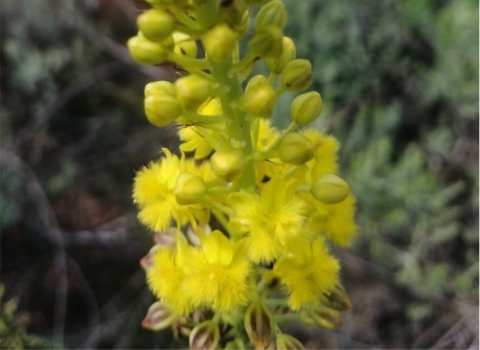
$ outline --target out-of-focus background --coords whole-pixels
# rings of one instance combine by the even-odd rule
[[[474,0],[371,0],[365,1],[285,0],[290,20],[285,32],[297,43],[297,57],[309,58],[314,66],[314,89],[321,92],[326,108],[315,126],[335,135],[343,144],[340,152],[341,172],[357,195],[359,235],[351,250],[336,251],[343,267],[343,281],[352,299],[353,309],[343,315],[343,328],[331,332],[289,323],[290,332],[313,348],[478,348],[478,199],[479,71],[478,2]],[[131,198],[131,183],[136,170],[158,156],[161,147],[176,147],[175,128],[158,129],[148,124],[143,113],[143,86],[150,81],[175,78],[173,67],[141,67],[130,60],[124,42],[136,32],[135,19],[142,5],[134,0],[1,0],[1,107],[0,182],[1,280],[4,290],[1,307],[0,334],[3,348],[183,348],[187,343],[174,340],[169,331],[152,332],[141,329],[140,323],[153,300],[138,261],[152,247],[152,235],[139,225]],[[287,94],[276,109],[275,124],[285,126],[292,96]]]

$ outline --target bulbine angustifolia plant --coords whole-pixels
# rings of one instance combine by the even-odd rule
[[[338,175],[337,152],[339,144],[335,138],[306,126],[320,116],[323,105],[321,95],[315,91],[306,91],[312,83],[312,65],[307,59],[296,58],[295,43],[283,33],[288,16],[280,0],[147,0],[152,7],[138,16],[139,33],[128,41],[129,52],[138,63],[149,65],[172,62],[181,70],[180,76],[175,82],[155,81],[145,86],[145,114],[152,125],[164,127],[176,122],[180,141],[180,157],[165,148],[160,159],[153,161],[138,172],[134,181],[133,198],[139,209],[139,220],[156,234],[156,244],[142,261],[150,288],[158,299],[150,308],[143,324],[154,331],[171,326],[177,336],[187,336],[193,349],[244,348],[298,349],[304,347],[298,340],[283,332],[278,325],[287,320],[297,320],[309,325],[332,329],[341,325],[340,312],[349,309],[350,301],[339,280],[340,264],[329,252],[329,245],[348,246],[356,232],[354,217],[355,201],[346,182]],[[277,102],[285,91],[302,92],[292,101],[290,111],[281,111],[291,116],[291,124],[282,131],[273,127],[270,120]],[[269,72],[268,76],[250,74],[258,60],[264,60]],[[257,13],[253,24],[250,15]]]

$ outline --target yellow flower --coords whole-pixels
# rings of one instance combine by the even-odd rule
[[[322,239],[318,239],[311,243],[305,240],[302,246],[295,249],[293,253],[286,256],[278,260],[275,264],[273,270],[275,274],[279,277],[283,285],[285,286],[289,296],[289,305],[292,310],[297,310],[306,305],[318,302],[319,294],[324,293],[328,293],[338,282],[339,265],[338,261],[329,254],[327,248]]]
[[[162,247],[153,253],[152,262],[152,266],[147,271],[147,281],[150,288],[159,299],[169,304],[174,310],[180,314],[188,314],[194,307],[194,306],[184,293],[179,292],[182,287],[184,279],[184,271],[177,264],[178,257],[177,250],[167,247]]]
[[[187,152],[194,152],[194,159],[202,159],[208,156],[213,150],[210,144],[198,131],[197,126],[192,126],[182,125],[178,133],[180,138],[183,142],[180,146],[180,150]],[[212,98],[199,107],[198,113],[202,115],[211,116],[218,115],[222,112],[220,103],[218,99]],[[213,133],[211,130],[205,129],[204,130],[209,133]]]
[[[313,148],[313,158],[304,165],[299,168],[296,173],[297,178],[311,183],[324,174],[334,174],[338,172],[337,156],[337,152],[339,148],[339,142],[332,136],[326,135],[314,129],[305,129],[300,132],[312,142]]]
[[[245,246],[240,240],[234,243],[218,230],[216,230],[207,235],[199,230],[198,231],[201,242],[201,248],[195,248],[197,254],[192,254],[186,259],[183,267],[185,272],[185,279],[182,288],[182,292],[191,300],[194,305],[202,306],[210,308],[223,312],[228,312],[238,306],[245,305],[248,300],[248,287],[247,280],[250,270],[250,266],[245,254]]]
[[[247,234],[246,242],[248,247],[247,251],[250,258],[254,263],[265,262],[270,262],[280,257],[291,244],[295,244],[295,240],[304,233],[303,227],[304,219],[303,213],[304,203],[295,193],[295,183],[287,184],[285,178],[277,177],[268,182],[263,188],[260,195],[241,192],[234,193],[229,196],[229,203],[234,212],[228,227],[236,234]]]
[[[259,130],[257,143],[256,150],[260,152],[267,151],[269,147],[273,144],[280,134],[278,130],[272,126],[269,119],[259,119]],[[265,177],[271,178],[279,174],[281,169],[282,163],[279,158],[275,158],[257,162],[257,166],[256,175],[256,181],[259,185]]]
[[[133,193],[134,202],[139,206],[139,220],[148,227],[155,231],[163,231],[170,226],[171,220],[174,219],[179,227],[189,222],[195,225],[197,219],[203,222],[208,219],[208,214],[205,213],[205,209],[200,206],[183,206],[177,203],[174,192],[175,185],[177,178],[181,172],[189,172],[196,174],[200,172],[193,160],[181,159],[174,155],[167,149],[162,149],[166,157],[160,160],[152,162],[138,172],[135,178]],[[196,210],[194,215],[192,209]]]
[[[306,229],[314,233],[319,233],[323,235],[339,246],[348,246],[355,236],[357,229],[354,219],[355,207],[355,198],[350,193],[342,202],[335,204],[325,204],[315,200],[311,194],[305,194],[308,204],[308,206],[311,211],[306,225]]]

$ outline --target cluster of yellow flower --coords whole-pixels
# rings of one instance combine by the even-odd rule
[[[281,0],[146,0],[153,6],[138,17],[139,34],[128,41],[128,47],[133,58],[140,63],[150,65],[170,61],[188,73],[173,82],[161,81],[149,83],[145,89],[145,113],[150,123],[162,127],[175,122],[179,125],[180,157],[163,148],[163,157],[140,170],[135,179],[133,197],[139,208],[139,220],[158,234],[157,243],[142,262],[146,269],[149,286],[159,299],[150,309],[144,324],[154,330],[169,326],[188,334],[192,348],[245,347],[242,337],[244,328],[251,342],[257,349],[268,346],[280,348],[301,346],[297,340],[281,332],[277,325],[282,318],[296,318],[308,324],[331,328],[340,325],[339,312],[349,308],[348,296],[339,282],[339,262],[328,252],[328,240],[339,246],[347,246],[355,234],[354,199],[346,182],[338,176],[337,153],[339,145],[335,138],[304,126],[319,118],[323,104],[320,94],[313,91],[298,95],[291,104],[291,123],[284,131],[276,130],[270,122],[277,100],[284,91],[306,90],[312,83],[312,67],[308,60],[296,58],[294,41],[282,34],[288,18]],[[256,75],[249,79],[256,61],[265,59],[270,76]],[[250,16],[257,8],[261,5],[251,29]],[[215,216],[217,229],[210,229],[211,216]],[[247,52],[240,54],[240,44],[244,40]],[[199,46],[206,52],[198,59]],[[213,314],[210,320],[204,321],[208,311]],[[186,158],[185,153],[193,153],[193,158]]]

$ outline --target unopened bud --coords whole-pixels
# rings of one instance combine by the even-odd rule
[[[267,86],[269,85],[268,80],[264,75],[259,75],[261,74],[253,76],[249,81],[245,89],[245,93],[246,93],[250,90],[263,86]]]
[[[282,50],[282,42],[283,34],[281,29],[277,27],[269,25],[264,28],[257,30],[252,38],[248,44],[248,51],[258,57],[273,58],[277,57],[281,54]]]
[[[245,10],[242,15],[241,20],[237,25],[232,28],[239,36],[239,37],[243,37],[247,32],[250,26],[250,14],[248,10]]]
[[[230,59],[234,51],[236,46],[237,40],[235,33],[225,24],[219,24],[207,32],[202,39],[203,44],[208,58],[217,63],[221,63],[226,61]]]
[[[239,107],[251,115],[262,118],[270,118],[274,112],[277,96],[273,88],[270,85],[256,84],[250,88],[246,89],[244,96],[241,99],[239,103]]]
[[[288,63],[294,59],[295,59],[296,53],[295,45],[292,39],[288,37],[284,36],[282,40],[282,54],[278,57],[270,58],[266,59],[267,67],[271,72],[276,74],[280,74]]]
[[[196,58],[197,54],[197,44],[193,38],[189,35],[184,33],[178,32],[173,32],[172,36],[174,45],[173,50],[176,54],[186,56],[193,58]]]
[[[344,288],[341,284],[337,284],[329,293],[322,294],[320,298],[321,303],[330,308],[339,311],[344,312],[342,311],[347,311],[351,308],[351,304],[350,299]]]
[[[284,28],[287,22],[287,15],[284,7],[282,2],[278,0],[273,0],[268,3],[260,9],[257,15],[256,20],[256,26],[257,30],[264,28],[269,25],[272,25],[282,29]]]
[[[147,270],[153,266],[153,257],[154,253],[160,249],[162,247],[159,245],[154,245],[149,251],[147,255],[142,258],[141,257],[140,263],[141,267],[145,270]]]
[[[201,201],[207,191],[207,187],[205,183],[201,177],[188,173],[181,173],[177,178],[174,191],[176,200],[178,204],[182,205],[186,205],[195,204]]]
[[[282,161],[289,164],[299,165],[303,164],[308,161],[313,157],[313,146],[310,140],[304,136],[296,132],[291,132],[284,137],[281,142],[279,146],[279,156]]]
[[[310,91],[312,92],[305,93],[298,96],[294,99],[291,105],[291,116],[293,121],[300,125],[306,125],[312,122],[317,119],[322,111],[323,107],[323,102],[320,94],[315,91]]]
[[[145,113],[149,122],[156,126],[163,127],[168,125],[180,116],[182,110],[180,105],[175,97],[167,95],[163,95],[159,96],[150,96],[145,98],[144,105]]]
[[[260,302],[252,302],[246,310],[244,318],[244,324],[245,330],[252,344],[258,349],[263,349],[268,346],[274,337],[275,333],[275,329],[273,319],[267,307]]]
[[[342,324],[341,316],[339,311],[331,309],[320,304],[306,311],[301,312],[299,315],[300,321],[307,325],[313,326],[317,326],[325,329],[332,330],[339,328]]]
[[[194,74],[189,75],[176,80],[175,85],[178,99],[185,107],[185,108],[196,111],[200,105],[202,105],[206,100],[212,96],[212,86],[210,82],[203,78],[199,76]]]
[[[217,349],[220,339],[220,332],[218,324],[210,320],[201,323],[194,327],[189,336],[189,342],[190,348],[195,350],[200,349],[204,350],[211,349]]]
[[[139,28],[145,37],[151,41],[160,42],[172,34],[175,29],[176,24],[174,19],[168,12],[157,9],[150,9],[138,16],[137,20],[137,24]]]
[[[236,177],[242,173],[244,169],[246,164],[246,160],[244,155],[240,150],[232,149],[230,150],[222,150],[215,152],[212,156],[210,160],[212,168],[216,175],[225,180],[229,182],[233,181]]]
[[[229,0],[227,1],[222,1],[222,5],[220,7],[220,19],[218,23],[224,23],[228,24],[232,28],[238,26],[241,22],[243,18],[244,13],[247,7],[243,0],[242,1],[234,0]]]
[[[152,304],[148,310],[145,318],[142,322],[142,326],[150,330],[157,331],[170,327],[175,321],[178,317],[178,316],[166,303],[159,301]]]
[[[167,59],[168,52],[162,44],[150,41],[142,36],[138,35],[133,37],[128,40],[127,44],[130,54],[135,61],[141,64],[150,65],[161,63]]]
[[[301,350],[305,349],[302,343],[297,339],[287,334],[280,334],[278,335],[277,336],[277,349],[292,350]]]
[[[145,93],[145,97],[156,96],[160,96],[164,95],[175,96],[176,93],[174,84],[168,81],[167,81],[161,80],[163,81],[157,81],[146,84],[144,92]]]
[[[305,59],[294,59],[287,64],[282,72],[281,77],[281,83],[284,88],[289,91],[302,90],[307,88],[311,85],[312,81],[312,67],[310,61]]]
[[[350,191],[348,184],[341,178],[337,175],[333,174],[325,174],[315,181],[311,187],[311,192],[314,197],[319,201],[326,204],[335,204],[339,203],[345,199],[349,195]]]

